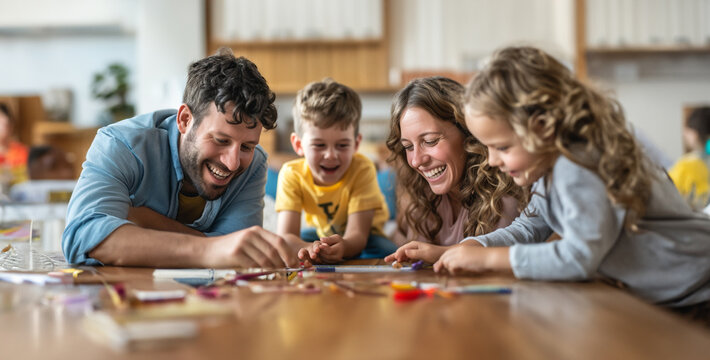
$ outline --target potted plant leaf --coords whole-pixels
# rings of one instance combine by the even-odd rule
[[[127,102],[127,97],[130,87],[128,80],[129,71],[127,67],[120,63],[112,63],[103,71],[94,74],[92,85],[92,93],[95,98],[105,101],[110,106],[106,109],[106,113],[102,115],[101,123],[106,124],[135,116],[135,107]]]

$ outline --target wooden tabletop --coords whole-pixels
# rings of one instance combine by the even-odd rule
[[[82,325],[89,311],[50,303],[51,295],[77,287],[0,284],[0,358],[5,359],[237,359],[321,359],[452,359],[457,358],[536,359],[707,359],[710,355],[710,331],[657,307],[646,304],[623,291],[599,282],[576,283],[519,281],[506,274],[449,278],[438,276],[428,269],[416,272],[390,275],[366,274],[325,274],[291,281],[313,283],[321,289],[319,294],[254,293],[247,287],[225,287],[225,298],[207,301],[228,310],[227,315],[196,318],[200,329],[197,337],[156,349],[123,352],[117,351],[91,339]],[[394,302],[391,286],[377,284],[388,280],[433,282],[448,286],[471,284],[509,285],[513,291],[509,294],[458,295],[454,298],[434,297],[405,302]],[[101,278],[110,282],[123,281],[129,289],[182,288],[181,283],[153,283],[151,269],[99,267]],[[339,286],[336,291],[323,283],[333,281],[355,287],[355,294]],[[79,278],[86,282],[93,282],[88,271]],[[284,280],[263,281],[268,285],[288,282]]]

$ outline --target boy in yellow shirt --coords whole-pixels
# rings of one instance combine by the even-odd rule
[[[670,170],[669,174],[681,194],[685,197],[687,202],[696,210],[701,210],[707,206],[710,202],[710,107],[700,107],[691,113],[683,130],[683,136],[684,142],[692,151],[682,156]]]
[[[359,96],[350,88],[328,78],[322,81],[311,83],[298,92],[293,109],[294,131],[291,135],[291,143],[295,151],[301,158],[285,163],[279,173],[275,208],[278,213],[277,233],[294,246],[299,248],[298,255],[300,259],[314,263],[334,263],[351,258],[380,258],[395,251],[397,247],[384,236],[383,227],[388,217],[388,210],[376,179],[376,172],[373,162],[363,155],[356,152],[360,143],[359,124],[362,106]],[[302,211],[305,212],[306,223],[314,229],[300,229]]]

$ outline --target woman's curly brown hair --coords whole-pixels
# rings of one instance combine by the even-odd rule
[[[625,225],[632,230],[645,211],[645,205],[650,195],[651,175],[639,145],[630,131],[619,103],[576,79],[568,69],[544,51],[530,47],[508,47],[496,53],[485,68],[474,77],[468,86],[465,96],[467,108],[494,119],[507,121],[522,141],[524,147],[531,152],[541,156],[537,165],[551,169],[551,165],[560,154],[599,175],[606,187],[607,195],[613,203],[619,204],[628,210]]]
[[[442,198],[433,192],[424,177],[408,165],[406,152],[401,142],[400,120],[405,110],[416,107],[425,110],[436,119],[454,124],[464,137],[464,148],[460,150],[466,152],[465,167],[466,171],[459,183],[462,205],[468,212],[468,220],[464,228],[464,236],[473,236],[487,233],[495,229],[502,215],[504,196],[511,196],[521,201],[522,193],[509,177],[487,164],[487,149],[472,136],[465,126],[462,102],[464,91],[463,85],[444,77],[430,77],[413,80],[395,95],[391,110],[390,130],[386,144],[391,153],[388,161],[395,167],[397,175],[396,184],[399,214],[397,221],[399,231],[406,236],[404,229],[411,229],[415,235],[422,235],[433,243],[437,243],[436,236],[442,227],[442,219],[437,210]]]

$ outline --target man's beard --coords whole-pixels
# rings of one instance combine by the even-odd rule
[[[202,169],[204,161],[199,159],[200,154],[194,141],[195,135],[191,132],[186,135],[182,150],[179,156],[181,165],[183,169],[184,181],[187,181],[193,185],[199,196],[206,200],[214,200],[220,197],[225,191],[228,186],[220,187],[210,187],[211,189],[206,189],[207,186],[204,181],[202,175]]]

